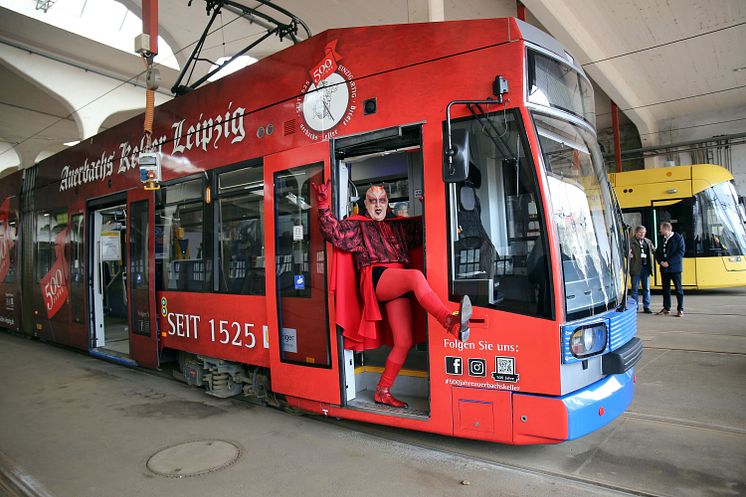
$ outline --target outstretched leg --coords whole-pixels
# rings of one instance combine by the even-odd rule
[[[409,292],[413,292],[421,306],[430,314],[434,316],[443,327],[452,334],[457,335],[460,324],[459,319],[450,313],[442,302],[430,287],[421,271],[413,269],[388,268],[382,274],[376,287],[376,296],[379,301],[389,301],[402,296]]]

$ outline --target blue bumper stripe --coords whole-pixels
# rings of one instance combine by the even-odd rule
[[[632,401],[634,392],[634,368],[622,374],[611,375],[587,387],[560,398],[566,407],[568,414],[568,440],[579,438],[601,428],[622,414]],[[603,415],[598,414],[602,407],[604,411]]]

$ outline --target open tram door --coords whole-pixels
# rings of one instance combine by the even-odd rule
[[[127,205],[128,222],[127,231],[127,256],[129,280],[127,286],[129,310],[129,332],[131,357],[140,365],[151,368],[157,368],[159,364],[158,335],[156,325],[155,286],[154,231],[154,192],[136,188],[128,192]]]
[[[652,213],[652,232],[648,228],[648,236],[653,242],[656,247],[662,246],[664,240],[660,234],[659,227],[662,222],[671,222],[674,231],[684,236],[685,240],[691,236],[689,232],[694,226],[693,214],[694,210],[694,198],[689,198],[677,199],[655,200],[651,201]],[[688,257],[686,253],[683,261],[682,286],[696,286],[697,282],[696,273],[696,264],[693,257]],[[656,263],[653,278],[653,286],[662,286],[660,271],[660,266]],[[692,248],[687,247],[687,254]]]
[[[138,189],[97,200],[89,204],[90,220],[90,261],[89,296],[91,318],[90,351],[92,355],[127,364],[154,368],[158,366],[158,345],[155,325],[154,284],[154,242],[153,229],[154,210],[152,193]]]
[[[413,245],[408,247],[409,267],[424,271],[424,170],[421,123],[385,128],[334,140],[333,176],[336,180],[333,198],[335,215],[339,220],[357,214],[365,215],[366,208],[364,202],[368,188],[374,185],[383,187],[387,194],[389,212],[386,216],[399,218],[397,222],[406,223],[406,229],[412,236]],[[430,412],[430,372],[427,339],[427,314],[418,306],[412,308],[413,343],[396,378],[392,391],[400,399],[408,403],[408,408],[393,408],[375,403],[374,394],[386,366],[390,350],[390,346],[366,347],[361,350],[344,349],[345,406],[353,409],[411,418],[428,419]],[[379,304],[387,314],[387,303]],[[352,291],[357,292],[358,284],[357,280]],[[338,309],[338,317],[344,309]]]
[[[280,394],[337,405],[341,404],[341,384],[339,366],[339,340],[329,310],[327,284],[326,244],[319,228],[316,204],[311,184],[324,182],[329,173],[330,146],[328,142],[321,143],[290,150],[265,157],[265,233],[266,260],[276,262],[266,264],[267,290],[267,315],[276,317],[267,319],[270,330],[270,355],[272,390]]]

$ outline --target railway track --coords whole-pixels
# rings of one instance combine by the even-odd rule
[[[740,427],[651,414],[632,410],[626,412],[615,422],[617,426],[599,443],[593,443],[589,448],[587,458],[571,472],[536,466],[520,461],[511,460],[512,455],[522,456],[525,462],[527,450],[537,450],[542,451],[543,447],[527,448],[494,445],[495,450],[488,449],[486,443],[467,440],[456,440],[432,434],[415,432],[382,426],[364,424],[350,421],[311,415],[304,417],[314,422],[329,424],[391,443],[397,443],[414,449],[432,451],[437,454],[459,458],[465,461],[526,475],[577,485],[591,491],[595,489],[600,493],[624,496],[676,497],[680,493],[674,488],[669,494],[665,490],[648,488],[643,484],[635,484],[645,480],[630,478],[629,484],[610,481],[579,474],[579,470],[586,466],[597,451],[603,451],[602,443],[611,438],[626,419],[658,424],[679,429],[684,428],[710,432],[719,436],[742,438],[746,434],[746,430]],[[176,381],[170,369],[151,370],[128,368],[130,372]],[[575,451],[571,448],[566,452],[558,451],[559,456],[573,456]],[[251,400],[237,397],[230,400],[240,404]],[[648,452],[656,447],[639,447],[641,452]],[[684,349],[693,353],[710,353],[712,352]],[[56,347],[71,350],[67,347],[51,344]],[[557,450],[551,447],[545,447],[548,451]],[[625,466],[620,462],[620,472]],[[666,348],[663,350],[680,350]]]

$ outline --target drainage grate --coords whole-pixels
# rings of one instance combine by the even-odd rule
[[[215,472],[234,464],[239,458],[241,454],[241,448],[235,443],[222,440],[200,440],[182,443],[162,449],[157,452],[149,458],[146,465],[149,470],[158,475],[173,478],[193,477]]]

